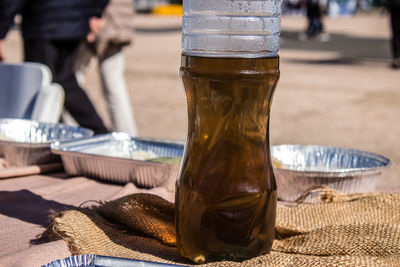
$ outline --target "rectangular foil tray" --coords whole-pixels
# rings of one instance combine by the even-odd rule
[[[78,255],[72,256],[54,261],[42,266],[43,267],[101,267],[137,267],[164,267],[168,266],[180,267],[184,267],[187,265],[180,265],[157,262],[154,262],[138,260],[123,258],[112,257],[92,254],[86,254],[84,255]]]
[[[313,188],[322,186],[326,186],[346,194],[373,192],[381,177],[382,172],[389,168],[391,164],[391,160],[381,155],[375,153],[347,148],[312,145],[283,144],[271,146],[271,154],[274,161],[274,170],[278,191],[278,198],[287,201],[295,201]]]
[[[136,138],[124,133],[116,132],[106,134],[98,135],[88,138],[81,139],[76,141],[56,142],[51,145],[51,149],[54,154],[60,155],[66,172],[72,176],[84,176],[106,181],[125,184],[131,182],[141,187],[155,187],[161,185],[172,176],[177,176],[180,164],[178,163],[167,163],[133,159],[132,154],[138,151],[142,151],[154,153],[157,158],[173,158],[182,157],[184,149],[184,143],[180,141],[175,141],[160,139],[154,139]]]
[[[57,141],[77,139],[92,136],[94,131],[81,127],[76,127],[67,125],[60,123],[47,123],[23,119],[0,119],[0,157],[4,157],[7,162],[12,166],[20,167],[38,164],[46,164],[60,161],[59,156],[52,154],[50,148],[50,143]]]

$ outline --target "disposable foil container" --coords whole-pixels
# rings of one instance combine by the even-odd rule
[[[107,267],[140,267],[162,267],[171,266],[180,267],[184,267],[183,265],[179,265],[156,262],[145,261],[130,259],[105,256],[92,254],[87,254],[83,255],[77,255],[53,261],[41,267],[100,267],[98,266]]]
[[[295,201],[312,187],[320,186],[327,186],[340,192],[345,193],[362,193],[374,191],[381,175],[381,173],[391,165],[391,161],[385,157],[374,153],[352,149],[323,146],[310,145],[306,146],[298,145],[276,145],[271,147],[271,153],[274,165],[274,171],[278,189],[278,198],[287,201]]]
[[[17,166],[24,166],[38,164],[42,164],[60,161],[60,157],[51,153],[50,148],[50,144],[55,141],[77,139],[94,135],[92,131],[86,128],[69,126],[61,123],[44,123],[30,120],[18,119],[0,119],[0,153],[10,165]]]
[[[161,185],[172,176],[177,176],[180,164],[179,162],[173,163],[153,162],[158,158],[182,158],[184,147],[183,142],[163,140],[136,138],[124,133],[115,132],[113,133],[99,135],[75,141],[60,142],[56,142],[51,145],[52,152],[61,156],[65,171],[72,176],[78,176],[80,175],[106,181],[125,184],[131,182],[141,187],[155,187]],[[138,159],[134,157],[137,152],[151,153],[153,157],[149,159]]]

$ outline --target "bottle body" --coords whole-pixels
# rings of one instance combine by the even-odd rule
[[[183,55],[180,73],[186,93],[188,113],[188,133],[185,152],[176,186],[176,224],[178,249],[182,255],[198,263],[219,260],[242,260],[269,252],[273,242],[276,208],[276,187],[270,155],[269,132],[269,117],[273,93],[279,77],[279,57],[259,58],[223,58],[201,57]]]

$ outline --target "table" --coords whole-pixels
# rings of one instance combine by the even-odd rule
[[[149,189],[141,189],[132,184],[120,185],[106,183],[83,177],[68,177],[64,172],[46,175],[34,175],[0,180],[0,266],[40,266],[56,259],[67,257],[71,255],[65,242],[61,240],[38,245],[31,245],[30,241],[45,230],[49,223],[49,216],[51,210],[58,211],[77,207],[85,201],[96,200],[109,201],[132,193],[147,192],[157,194],[172,202],[174,197],[173,188],[173,181],[161,187]]]
[[[46,175],[34,175],[0,180],[0,266],[40,266],[54,260],[67,257],[71,255],[64,240],[55,241],[38,245],[31,245],[30,241],[45,230],[49,223],[49,216],[51,210],[58,211],[78,207],[84,202],[92,200],[97,201],[109,201],[130,194],[143,192],[157,194],[170,201],[174,200],[174,179],[170,179],[167,183],[160,187],[149,189],[140,189],[131,183],[124,185],[111,184],[84,177],[69,177],[64,173],[55,173]],[[400,191],[400,188],[390,188],[391,191]],[[380,187],[379,191],[389,191]]]

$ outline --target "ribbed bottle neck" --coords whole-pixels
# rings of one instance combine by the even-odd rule
[[[251,58],[272,57],[277,56],[279,49],[280,19],[281,7],[280,9],[281,0],[209,0],[185,0],[183,4],[184,16],[182,22],[182,46],[183,54],[192,56],[215,57],[228,57]]]

